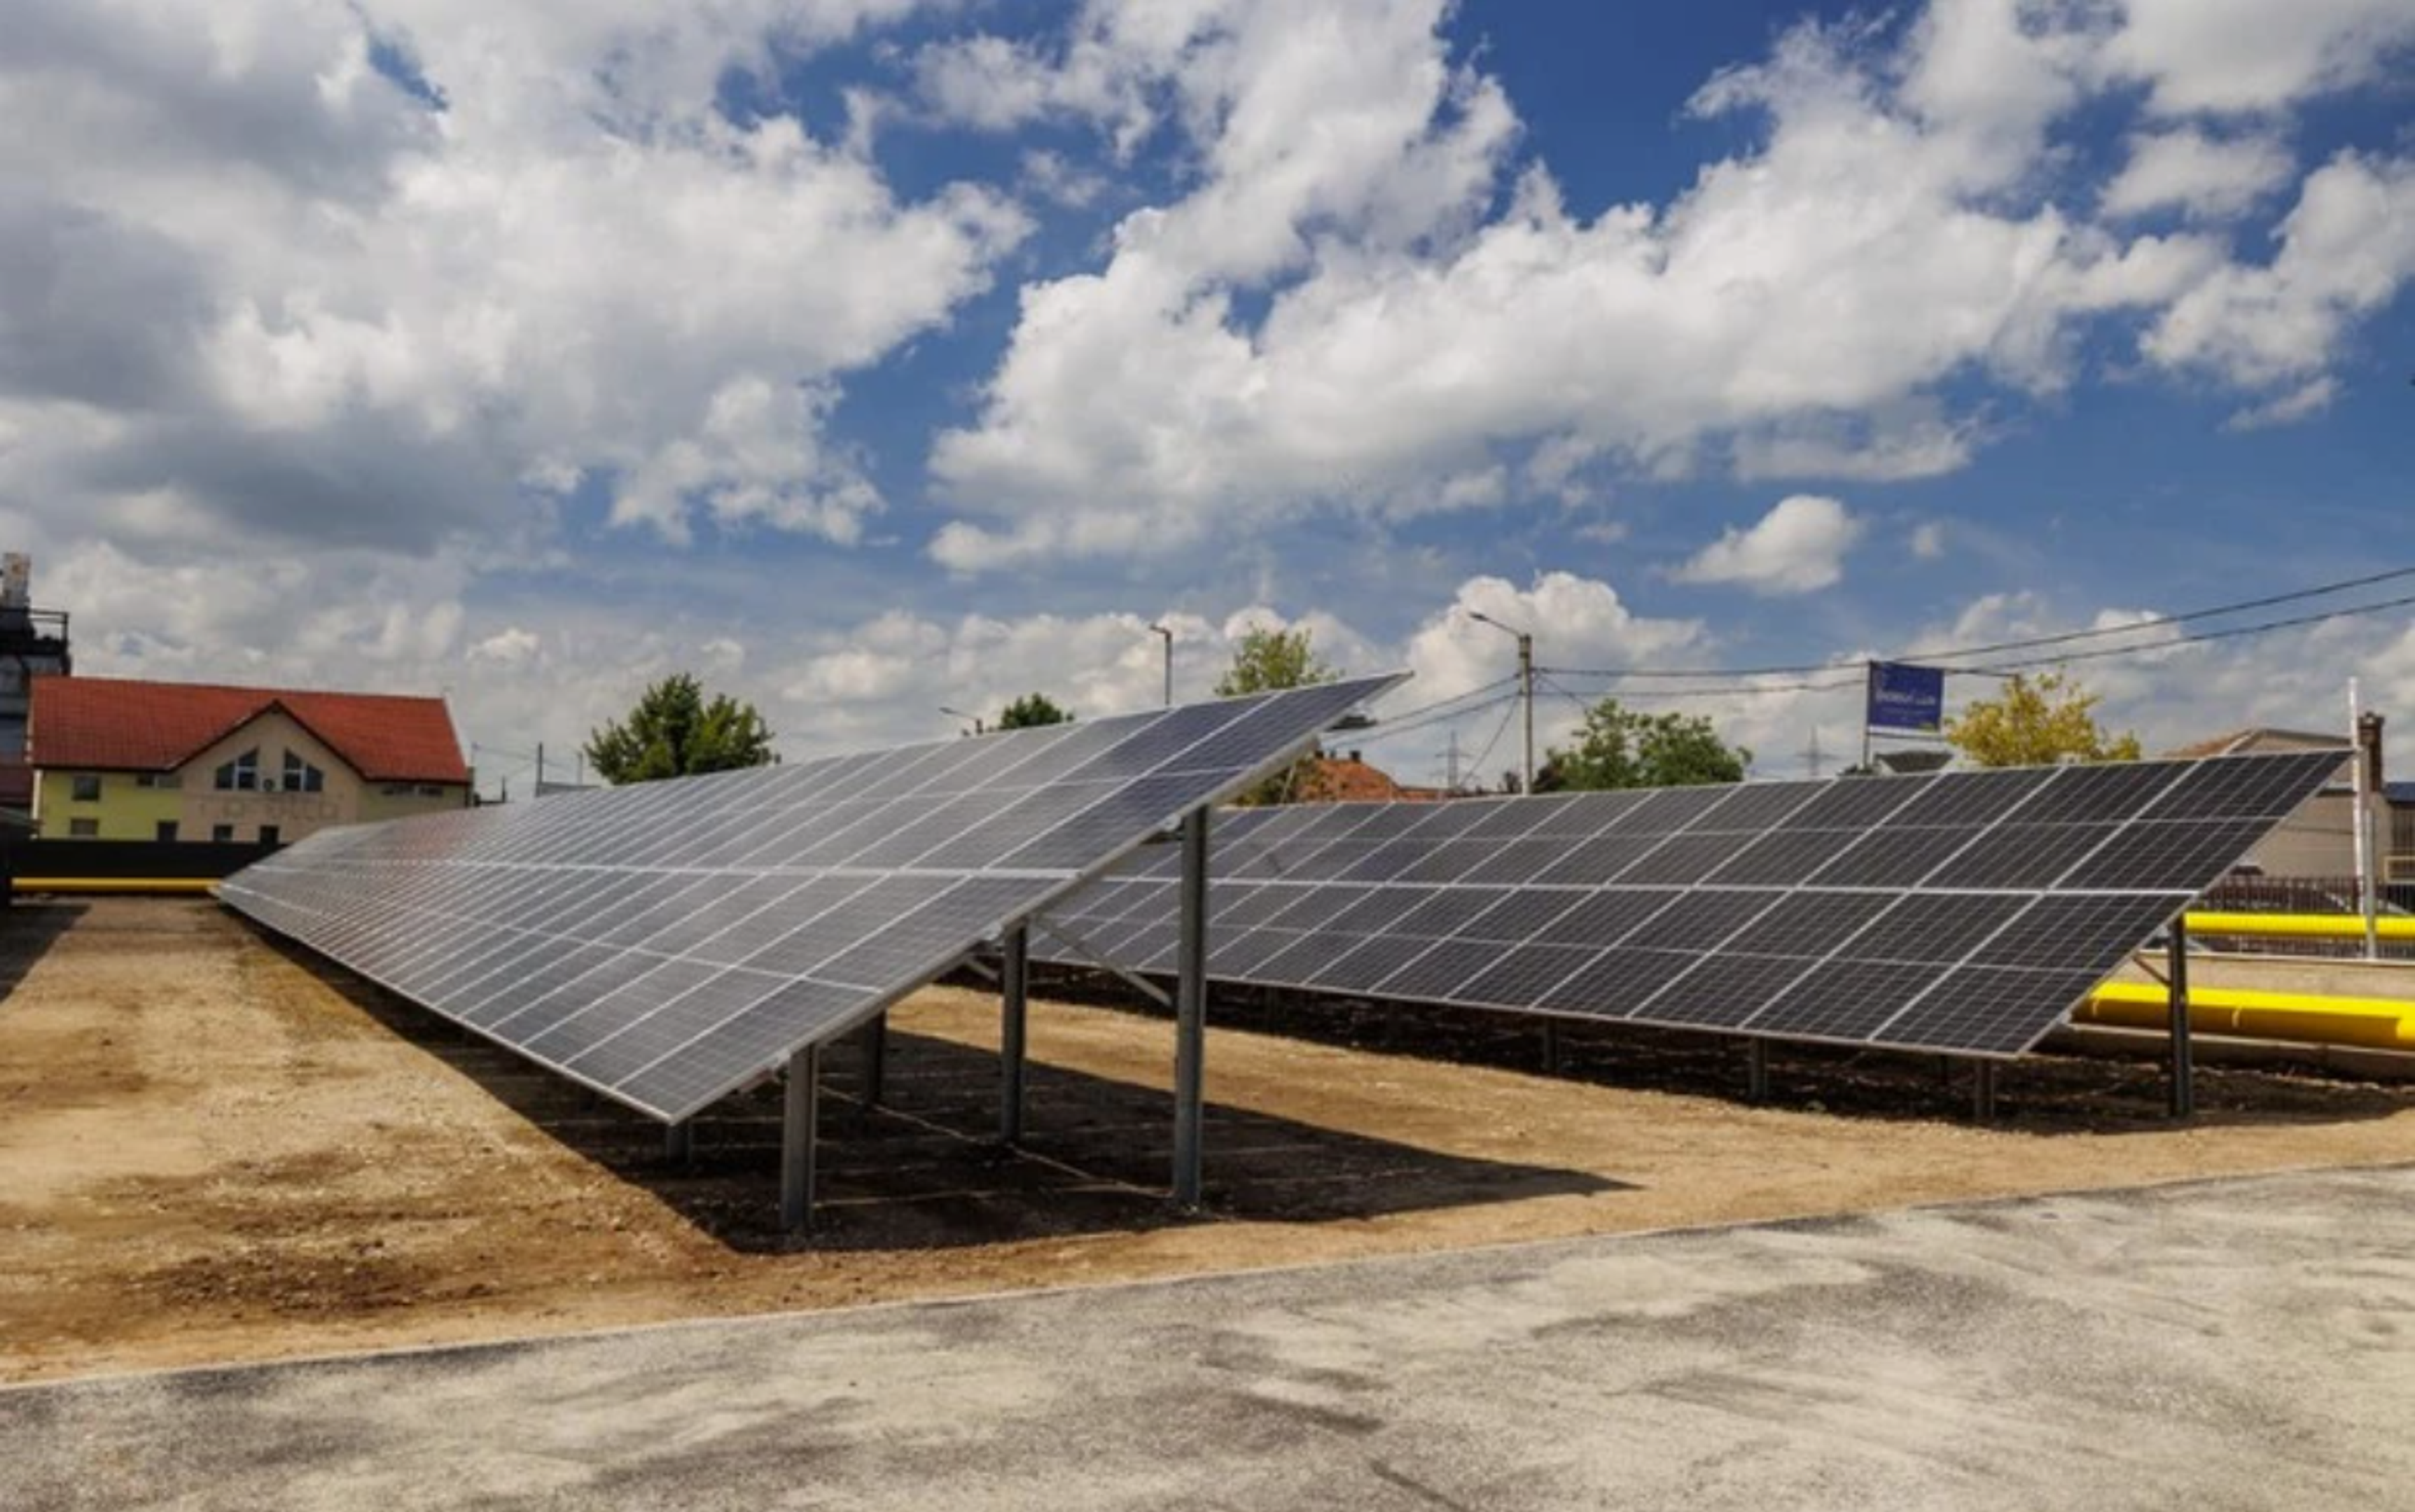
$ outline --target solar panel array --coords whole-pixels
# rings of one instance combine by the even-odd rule
[[[1309,805],[1234,811],[1214,826],[1208,974],[1233,982],[1808,1040],[2006,1056],[2030,1050],[2088,992],[2341,768],[2344,753],[2317,753],[1420,803]],[[1169,970],[1175,943],[1173,856],[1146,853],[1048,913],[1033,939],[1034,959]]]
[[[618,1100],[667,1120],[685,1117],[808,1046],[851,1028],[1191,810],[1228,795],[1297,753],[1340,715],[1400,680],[1392,675],[1136,714],[323,831],[235,875],[219,891],[227,904],[396,992]]]

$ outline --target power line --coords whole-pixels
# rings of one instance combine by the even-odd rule
[[[1903,659],[1930,664],[1991,656],[2005,652],[2127,635],[2317,598],[2415,576],[2415,566],[2403,566],[2353,578],[2168,615],[2152,616],[2123,625],[2100,627],[1933,651],[1904,653]],[[1836,670],[1846,664],[1834,662],[1732,668],[1551,668],[1564,675],[1595,678],[1639,679],[1730,678],[1813,675]],[[2408,598],[2336,610],[2325,616],[2292,619],[2274,622],[2272,629],[2406,606]],[[2155,642],[2156,647],[2185,641]],[[1988,668],[1947,668],[1976,671]]]

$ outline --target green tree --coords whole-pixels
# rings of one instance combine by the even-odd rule
[[[1312,631],[1305,626],[1293,629],[1253,628],[1244,633],[1235,650],[1232,664],[1212,690],[1218,696],[1234,696],[1310,686],[1335,681],[1341,673],[1315,657]],[[1247,806],[1276,804],[1315,797],[1317,760],[1322,753],[1318,748],[1238,796],[1233,801]]]
[[[1234,696],[1314,685],[1333,681],[1340,676],[1338,670],[1321,662],[1314,654],[1312,631],[1304,626],[1294,629],[1254,628],[1245,632],[1236,649],[1231,666],[1212,690],[1219,696]]]
[[[1944,724],[1944,737],[1967,759],[1978,767],[2045,765],[2070,760],[2092,762],[2138,759],[2142,752],[2135,732],[2110,737],[2094,715],[2101,697],[2059,672],[2048,672],[2032,680],[2016,673],[1998,698],[1973,701]]]
[[[775,760],[772,733],[754,706],[721,694],[709,697],[694,675],[680,672],[651,684],[624,720],[608,723],[592,731],[584,749],[589,763],[605,781],[616,785],[758,766]]]
[[[1743,780],[1751,753],[1724,743],[1706,718],[1671,712],[1649,714],[1627,709],[1616,698],[1604,698],[1588,710],[1575,742],[1570,747],[1551,749],[1535,783],[1538,791],[1655,787],[1737,782]]]
[[[1011,730],[1072,722],[1073,715],[1042,693],[1032,692],[1008,704],[999,715],[995,727],[1000,730]]]

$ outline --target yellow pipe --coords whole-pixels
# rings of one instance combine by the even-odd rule
[[[207,878],[31,877],[19,876],[13,879],[13,890],[20,893],[135,894],[207,894],[217,888],[217,879]]]
[[[2193,933],[2241,937],[2282,937],[2359,939],[2363,937],[2363,921],[2356,915],[2309,915],[2192,911],[2185,915],[2186,927]],[[2376,920],[2378,937],[2388,940],[2415,941],[2415,917],[2391,916]]]
[[[2326,996],[2229,988],[2193,988],[2189,995],[2191,1029],[2200,1033],[2397,1050],[2415,1050],[2415,1002],[2383,998]],[[2168,991],[2159,983],[2118,981],[2102,984],[2074,1013],[2075,1022],[2140,1028],[2163,1028],[2168,1025]]]

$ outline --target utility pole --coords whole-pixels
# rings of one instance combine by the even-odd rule
[[[534,795],[538,797],[544,796],[546,780],[546,758],[544,742],[538,741],[535,747],[534,780]]]
[[[1519,660],[1519,682],[1523,704],[1521,777],[1522,792],[1532,794],[1535,782],[1534,711],[1535,675],[1533,635],[1477,611],[1469,610],[1469,618],[1515,636]]]
[[[1163,705],[1170,708],[1174,700],[1174,634],[1172,628],[1162,623],[1151,623],[1149,630],[1162,638],[1163,665]]]

